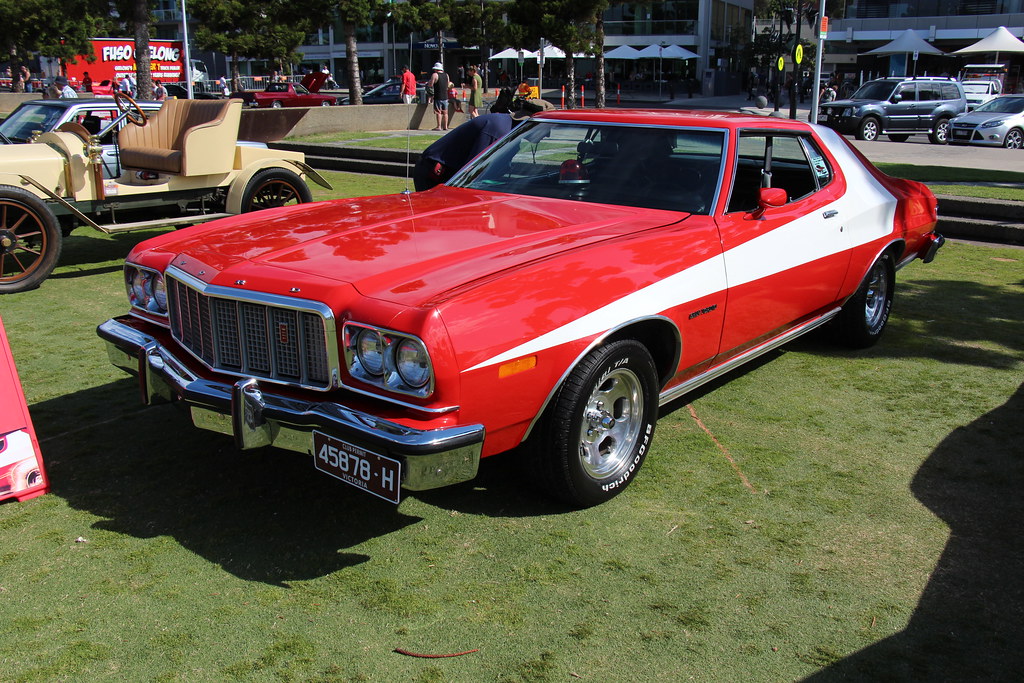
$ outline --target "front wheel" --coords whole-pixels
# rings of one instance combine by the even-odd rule
[[[62,235],[55,216],[39,198],[23,189],[11,186],[2,186],[0,190],[0,293],[14,293],[36,288],[46,279],[58,262],[62,246]]]
[[[876,140],[881,132],[879,120],[873,116],[869,116],[864,118],[858,127],[855,137],[859,140],[870,141]]]
[[[553,495],[575,506],[588,507],[605,502],[619,493],[633,480],[643,463],[653,439],[658,407],[658,384],[654,361],[645,347],[634,340],[622,340],[594,350],[577,365],[559,389],[530,450],[534,466],[533,470]]]
[[[851,348],[866,348],[875,344],[880,338],[888,322],[894,294],[895,282],[895,269],[892,256],[884,253],[872,266],[857,291],[845,304],[835,320],[836,337],[838,342]]]
[[[1009,131],[1004,138],[1003,147],[1011,149],[1021,149],[1024,145],[1024,132],[1020,129],[1014,129]]]
[[[247,185],[242,198],[241,209],[243,213],[265,209],[305,203],[312,201],[312,194],[307,184],[295,173],[287,169],[278,168],[260,170],[252,178]]]
[[[948,143],[949,123],[949,118],[940,118],[935,124],[932,133],[929,134],[930,143],[943,145]]]
[[[276,109],[282,108],[282,103],[278,100],[273,100],[271,104],[271,108],[275,108]]]

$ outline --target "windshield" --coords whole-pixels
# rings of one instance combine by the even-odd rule
[[[37,104],[23,104],[8,116],[0,126],[0,131],[11,140],[17,142],[28,142],[34,131],[47,131],[52,130],[65,112],[66,108]]]
[[[998,97],[987,102],[977,107],[973,112],[1018,114],[1024,112],[1024,97]]]
[[[531,121],[520,126],[449,182],[453,186],[514,194],[707,214],[712,209],[722,170],[725,131],[719,130],[578,124]]]
[[[853,94],[852,99],[881,100],[888,100],[895,88],[896,83],[889,81],[873,81],[865,84]]]
[[[990,92],[992,86],[988,83],[964,83],[963,86],[965,93],[986,94]]]

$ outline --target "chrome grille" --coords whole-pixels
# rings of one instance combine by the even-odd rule
[[[171,333],[174,338],[209,367],[235,374],[322,389],[331,389],[331,354],[329,350],[329,328],[322,314],[315,311],[209,294],[173,276],[167,276],[166,280]]]

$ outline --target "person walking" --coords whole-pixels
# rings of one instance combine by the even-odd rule
[[[411,71],[408,66],[403,66],[402,75],[402,82],[401,97],[404,104],[414,104],[417,89],[417,84],[415,76]]]
[[[468,105],[468,114],[470,119],[474,119],[480,115],[479,108],[482,108],[482,77],[478,74],[476,65],[470,65],[468,70],[470,82],[470,93]]]
[[[433,65],[431,77],[427,84],[427,91],[432,103],[437,125],[433,130],[439,131],[448,129],[448,93],[450,82],[448,77],[445,73],[442,63],[438,62]]]

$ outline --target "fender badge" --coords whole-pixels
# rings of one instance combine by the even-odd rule
[[[691,320],[697,317],[711,312],[717,310],[717,304],[712,305],[693,312],[688,316],[688,320]]]

